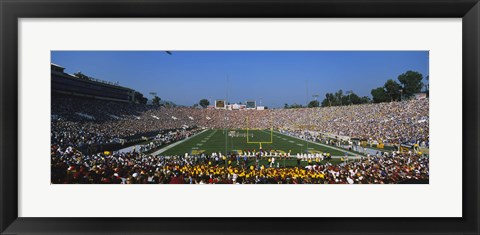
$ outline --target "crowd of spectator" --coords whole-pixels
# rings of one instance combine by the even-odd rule
[[[401,183],[407,181],[429,181],[429,162],[428,158],[409,153],[363,157],[358,160],[347,162],[337,165],[333,165],[328,162],[320,164],[310,160],[306,166],[283,167],[278,164],[263,165],[259,166],[258,157],[240,157],[242,163],[245,158],[245,164],[238,164],[238,156],[221,156],[217,155],[175,156],[161,156],[145,155],[139,152],[117,153],[108,156],[102,153],[89,156],[84,156],[69,149],[57,149],[52,151],[52,183],[69,184],[73,183],[142,184],[382,184]],[[289,160],[296,157],[288,157]]]
[[[267,129],[272,127],[278,130],[303,130],[316,131],[335,135],[377,140],[384,142],[410,142],[429,141],[429,110],[428,99],[386,103],[314,108],[251,110],[217,110],[183,107],[148,107],[144,105],[66,98],[52,102],[52,139],[54,134],[76,138],[74,133],[82,132],[81,138],[85,142],[107,142],[137,134],[161,130],[197,126],[209,128],[260,128]]]
[[[292,131],[304,130],[315,131],[326,134],[378,141],[385,143],[406,143],[429,142],[429,106],[428,99],[416,100],[375,104],[369,104],[346,106],[341,106],[307,109],[291,109],[281,110],[281,114],[275,116],[287,116],[287,119],[281,119],[275,118],[275,125],[280,129],[284,129]]]
[[[116,152],[109,154],[102,152],[83,153],[77,150],[88,146],[128,142],[129,138],[150,135],[152,143],[144,148],[148,150],[186,138],[206,128],[219,128],[240,129],[245,128],[274,129],[309,140],[318,140],[322,134],[343,136],[380,141],[384,143],[422,143],[427,146],[429,141],[429,99],[385,103],[316,108],[251,110],[222,110],[182,107],[149,106],[138,104],[113,102],[75,98],[57,97],[52,99],[51,128],[51,153],[52,183],[185,183],[196,184],[219,183],[389,183],[396,183],[411,179],[416,180],[428,179],[428,158],[409,153],[390,156],[374,156],[339,165],[326,164],[312,165],[307,168],[299,167],[262,167],[256,166],[252,169],[234,164],[218,164],[217,156],[155,156],[136,151],[126,153]],[[239,156],[228,156],[233,159]]]

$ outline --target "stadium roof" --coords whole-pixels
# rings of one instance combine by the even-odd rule
[[[52,63],[50,64],[53,65],[53,66],[65,69],[66,68],[59,65]]]

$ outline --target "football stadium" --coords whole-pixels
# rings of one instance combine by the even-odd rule
[[[132,87],[122,86],[116,82],[99,79],[80,73],[66,73],[64,66],[51,63],[51,184],[420,184],[429,182],[429,103],[427,86],[412,88],[415,78],[418,84],[424,77],[421,73],[408,71],[398,76],[399,82],[388,80],[385,86],[371,90],[373,98],[357,96],[353,91],[326,93],[323,101],[317,100],[319,95],[312,95],[304,105],[291,104],[278,107],[268,107],[262,104],[266,98],[252,99],[246,96],[243,102],[230,102],[228,92],[216,95],[215,99],[208,95],[193,105],[182,105],[160,98],[161,94],[150,92],[151,98]]]

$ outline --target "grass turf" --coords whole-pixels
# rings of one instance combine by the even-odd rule
[[[290,150],[292,157],[298,153],[306,153],[307,151],[311,153],[321,153],[325,152],[329,153],[333,156],[344,156],[346,152],[336,150],[331,148],[274,132],[272,134],[270,130],[248,130],[248,143],[247,140],[247,130],[226,130],[212,129],[196,135],[188,139],[184,142],[169,149],[162,153],[164,155],[178,155],[182,156],[186,153],[195,154],[218,152],[225,153],[226,148],[228,153],[233,151],[241,154],[245,151],[259,151],[261,145],[262,149],[267,151],[274,150],[278,152],[288,153]],[[257,142],[262,142],[261,144]]]

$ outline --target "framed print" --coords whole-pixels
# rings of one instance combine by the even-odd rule
[[[146,1],[38,1],[1,1],[1,149],[1,215],[0,226],[2,234],[53,233],[173,233],[232,233],[405,234],[439,233],[454,234],[479,234],[478,178],[479,6],[477,1],[310,1]]]

